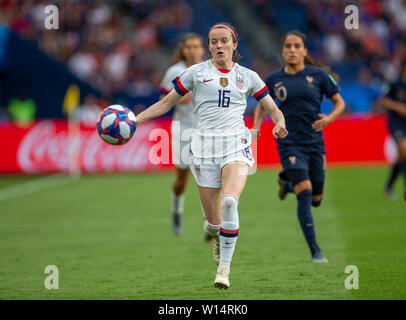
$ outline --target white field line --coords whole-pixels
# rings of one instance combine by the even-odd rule
[[[0,202],[9,199],[26,195],[35,193],[44,190],[66,184],[77,180],[71,176],[63,175],[53,175],[49,176],[43,177],[37,179],[15,185],[10,187],[0,188]]]

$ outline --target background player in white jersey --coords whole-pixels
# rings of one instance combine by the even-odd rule
[[[192,90],[193,100],[193,109],[198,118],[198,125],[191,141],[191,169],[198,186],[200,197],[207,220],[206,226],[208,231],[216,239],[214,257],[218,265],[214,283],[215,287],[227,289],[230,285],[229,281],[230,265],[239,232],[238,205],[239,198],[245,186],[249,170],[254,162],[251,153],[251,133],[245,126],[243,115],[246,108],[248,95],[253,95],[270,115],[275,124],[273,135],[275,139],[286,137],[287,132],[283,115],[276,106],[269,94],[268,88],[256,73],[236,63],[238,56],[236,50],[238,42],[237,33],[231,25],[224,23],[218,23],[211,28],[208,35],[208,45],[212,58],[206,61],[190,67],[179,77],[174,80],[175,89],[161,100],[146,110],[137,115],[137,122],[141,123],[166,113],[183,95]]]
[[[178,101],[175,110],[171,127],[172,139],[172,158],[176,168],[176,179],[172,187],[171,201],[172,221],[172,226],[173,232],[177,235],[181,235],[182,231],[182,216],[184,207],[185,191],[188,178],[189,168],[189,164],[188,153],[181,152],[189,149],[190,140],[186,130],[196,129],[197,119],[192,107],[192,94],[188,93]],[[204,54],[203,40],[201,36],[195,33],[189,33],[184,36],[175,53],[175,61],[179,61],[169,68],[165,74],[160,86],[162,93],[166,95],[173,89],[172,81],[189,67],[195,64],[200,63]]]

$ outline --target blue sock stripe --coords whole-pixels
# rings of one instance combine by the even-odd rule
[[[221,228],[220,229],[220,236],[229,237],[229,238],[233,237],[237,237],[239,232],[239,229],[233,230],[228,230]]]

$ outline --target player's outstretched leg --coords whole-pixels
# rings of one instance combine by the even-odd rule
[[[172,229],[175,235],[179,236],[182,234],[183,230],[182,216],[183,216],[185,196],[185,190],[187,182],[188,174],[188,169],[184,169],[176,168],[176,179],[173,186],[171,197],[172,224]]]
[[[311,211],[312,197],[312,191],[309,189],[305,189],[297,194],[297,199],[298,203],[297,212],[299,221],[304,235],[307,243],[311,252],[312,258],[312,262],[319,263],[328,262],[328,260],[324,257],[320,248],[317,243],[313,219]]]
[[[226,289],[230,286],[229,277],[230,269],[230,265],[236,244],[239,230],[238,207],[238,199],[232,195],[226,193],[222,198],[221,204],[222,214],[222,220],[220,228],[220,260],[214,284],[214,287]]]
[[[178,196],[174,193],[171,194],[172,214],[172,229],[175,235],[179,236],[182,234],[183,230],[183,226],[182,219],[184,207],[184,198],[185,198],[184,194],[182,194]]]
[[[406,200],[406,161],[403,161],[402,166],[402,170],[404,174],[405,186],[403,195],[405,202]]]
[[[204,222],[204,227],[205,233],[209,238],[214,240],[213,247],[213,258],[217,266],[219,264],[220,256],[220,252],[219,235],[220,225],[216,225],[210,224],[206,219]]]
[[[399,174],[402,170],[402,167],[400,163],[396,162],[391,168],[389,179],[385,185],[384,190],[384,194],[391,200],[392,200],[396,197],[395,196],[393,189],[393,185],[395,181]]]
[[[401,169],[403,173],[405,181],[405,187],[403,196],[405,201],[406,201],[406,137],[404,136],[398,143],[399,163],[400,161],[401,167]]]
[[[217,232],[215,236],[211,236],[213,235],[208,231],[207,226],[206,213],[205,215],[204,209],[202,203],[200,203],[201,208],[203,217],[203,224],[204,236],[204,240],[206,243],[210,243],[212,239],[219,236],[218,231]]]

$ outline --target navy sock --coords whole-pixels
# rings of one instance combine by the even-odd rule
[[[289,182],[284,185],[284,189],[285,193],[294,193],[293,184],[290,182]]]
[[[405,181],[406,183],[406,161],[403,161],[401,165]]]
[[[297,211],[299,221],[304,235],[312,255],[321,250],[318,245],[316,239],[315,230],[311,210],[312,196],[312,192],[309,190],[304,190],[297,195],[298,204]]]
[[[394,183],[396,179],[401,171],[402,167],[402,165],[398,163],[397,163],[392,166],[390,176],[388,181],[386,185],[386,189],[392,189]],[[404,168],[403,170],[405,170]],[[405,176],[406,178],[406,175]]]

